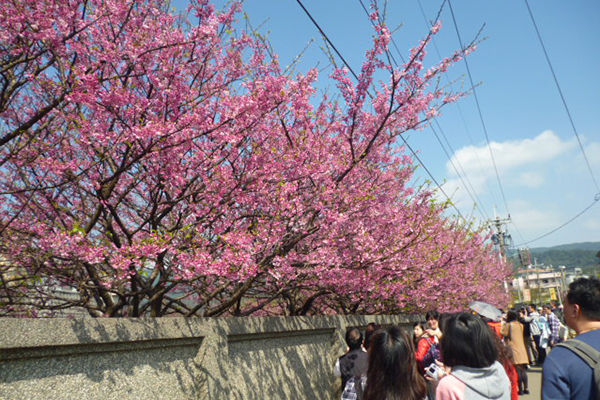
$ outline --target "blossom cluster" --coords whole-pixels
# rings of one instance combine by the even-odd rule
[[[330,76],[342,95],[340,103],[316,94],[317,70],[287,76],[259,38],[235,29],[239,3],[220,11],[206,1],[193,3],[189,10],[197,24],[171,11],[166,0],[25,0],[0,6],[0,46],[3,91],[0,101],[0,250],[3,257],[0,296],[12,309],[22,300],[52,309],[83,306],[93,316],[238,315],[419,311],[426,308],[457,309],[476,299],[501,304],[507,300],[501,283],[510,271],[485,245],[486,234],[443,214],[447,205],[436,202],[431,189],[410,187],[415,165],[397,142],[399,136],[424,124],[444,103],[458,99],[462,93],[446,93],[435,86],[436,77],[473,49],[465,49],[425,70],[426,47],[439,25],[412,51],[406,65],[394,68],[385,62],[390,33],[384,25],[376,22],[374,42],[356,83],[341,69]],[[78,291],[77,301],[53,297],[39,288],[50,283]],[[382,69],[391,77],[375,89],[374,75]]]

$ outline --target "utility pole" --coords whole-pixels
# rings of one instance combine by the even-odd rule
[[[512,240],[511,235],[507,233],[506,225],[511,222],[510,215],[508,218],[502,219],[496,215],[494,220],[488,221],[487,225],[494,228],[495,234],[491,237],[494,244],[499,250],[500,256],[502,260],[506,261],[506,251],[508,247],[512,246]]]
[[[509,217],[505,219],[501,219],[497,214],[495,208],[494,211],[495,216],[494,220],[487,221],[487,228],[493,228],[495,233],[493,234],[491,238],[495,248],[499,250],[499,255],[500,259],[506,262],[506,256],[507,248],[512,245],[512,240],[511,236],[507,232],[505,226],[511,221]],[[520,282],[517,278],[517,283],[519,286],[517,289],[519,300],[521,303],[521,295]],[[506,280],[505,282],[505,287],[508,287]]]

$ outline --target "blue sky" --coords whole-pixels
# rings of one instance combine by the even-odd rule
[[[516,245],[531,241],[555,229],[594,203],[592,207],[578,219],[552,234],[528,244],[529,248],[587,241],[600,241],[600,201],[593,202],[598,190],[585,162],[524,1],[488,0],[452,0],[452,6],[462,40],[470,42],[484,24],[483,36],[487,38],[468,59],[480,106],[506,202],[501,193],[474,96],[463,99],[456,105],[445,107],[438,122],[451,147],[446,149],[460,172],[464,171],[476,196],[470,196],[430,128],[408,135],[409,145],[419,151],[419,158],[464,215],[483,221],[494,216],[494,207],[502,219],[510,215],[513,223],[507,227]],[[600,183],[600,3],[596,0],[529,0],[530,6],[595,178]],[[319,33],[295,0],[247,0],[243,7],[253,26],[268,37],[283,66],[288,65],[314,39],[297,68],[300,73],[316,65],[325,69],[321,74],[319,85],[330,86],[328,60],[321,49],[323,42]],[[358,0],[302,0],[304,4],[354,70],[359,72],[366,49],[370,47],[373,30]],[[443,0],[391,0],[387,6],[387,24],[392,28],[402,25],[392,36],[403,57],[426,34],[428,26],[421,9],[428,20],[434,20]],[[441,16],[443,26],[434,43],[442,56],[448,56],[460,46],[447,2]],[[463,61],[449,70],[448,79],[470,86],[465,65]],[[430,47],[427,61],[429,66],[439,60],[436,48]],[[422,168],[417,172],[421,180],[430,178]],[[185,0],[173,3],[179,7]]]

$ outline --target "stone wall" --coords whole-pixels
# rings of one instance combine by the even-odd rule
[[[419,318],[408,316],[336,316],[332,317],[298,317],[193,319],[175,318],[147,319],[0,319],[0,399],[20,400],[53,399],[170,399],[262,399],[338,399],[340,382],[332,375],[334,360],[345,351],[344,334],[347,326],[365,327],[370,321],[382,324],[398,324],[408,328]]]

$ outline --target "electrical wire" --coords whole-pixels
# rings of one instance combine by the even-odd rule
[[[542,38],[528,1],[529,0],[525,0],[526,5],[531,19],[545,56],[547,62],[550,69],[561,99],[569,119],[571,125],[586,163],[589,172],[596,188],[597,193],[600,193],[600,186],[599,186],[588,159],[582,144],[580,137],[576,128],[568,106],[555,72]]]
[[[462,171],[465,178],[469,184],[473,193],[477,199],[477,203],[473,198],[473,197],[469,192],[469,195],[480,213],[484,220],[490,221],[491,219],[485,210],[477,204],[483,204],[479,199],[461,163],[457,158],[456,162]],[[466,123],[462,110],[459,104],[455,102],[455,105],[458,109],[462,122],[470,142],[472,146],[475,146]],[[448,147],[454,154],[454,152],[437,118],[434,120]],[[421,2],[421,0],[418,0],[419,7],[425,23],[428,27],[432,23],[428,20]],[[469,189],[458,172],[448,153],[444,150],[454,169],[461,180],[468,193]],[[432,41],[437,54],[438,58],[442,59],[436,40],[433,37]],[[485,183],[495,204],[495,199],[488,181],[486,178]],[[475,153],[476,158],[480,169],[483,175],[483,168],[479,156]],[[517,226],[513,224],[517,233],[521,238],[522,241],[526,241]],[[451,89],[452,89],[452,84],[446,72],[442,75],[444,75]],[[445,148],[436,134],[436,137],[443,149]]]
[[[350,66],[323,30],[302,3],[301,0],[296,0],[296,1],[304,11],[309,18],[327,42],[333,49],[355,78],[358,82],[358,76]]]
[[[453,160],[441,140],[436,130],[435,130],[431,124],[430,127],[442,149],[446,155],[457,176],[458,176],[472,201],[484,219],[489,220],[490,218],[484,210],[477,205],[482,204],[482,203],[477,194],[461,163],[458,159]],[[433,120],[445,141],[447,146],[453,154],[455,153],[436,117]],[[462,172],[462,176],[461,174],[455,164],[456,163]]]
[[[333,43],[325,33],[300,0],[296,0],[311,21],[340,58],[356,79],[358,80],[358,76],[354,72],[342,55],[337,49]],[[424,169],[442,193],[448,199],[449,203],[456,211],[463,221],[467,222],[467,220],[460,211],[454,204],[437,181],[433,176],[425,165],[420,159],[417,154],[408,143],[402,135],[400,136],[406,147],[410,150],[413,155]],[[437,16],[438,20],[442,10],[441,9]],[[444,5],[447,0],[444,0]],[[363,6],[364,9],[364,3]]]
[[[596,204],[599,202],[600,198],[600,194],[596,195],[594,201],[582,211],[572,218],[558,227],[547,233],[537,238],[527,242],[517,245],[517,247],[525,246],[526,245],[534,242],[546,237],[557,231],[561,229],[572,222],[578,218],[590,209]]]
[[[400,136],[406,146],[424,169],[432,180],[440,190],[445,197],[449,200],[451,205],[458,213],[461,218],[465,221],[467,221],[465,217],[461,213],[451,199],[445,192],[442,187],[433,176],[429,170],[411,147],[403,136]],[[464,182],[460,174],[454,165],[447,152],[432,126],[430,125],[431,128],[434,133],[452,165],[474,203],[477,204]],[[375,25],[363,1],[364,0],[358,0],[367,17],[371,22],[374,27]],[[406,61],[399,50],[393,37],[391,37],[391,41],[402,61],[406,64]],[[435,21],[432,26],[436,24],[440,17],[444,7],[446,0],[444,0],[439,10]],[[394,57],[388,51],[388,55],[391,62],[398,68],[398,63]],[[378,21],[380,24],[383,22],[378,10],[376,10]]]
[[[470,144],[474,147],[476,147],[465,119],[460,102],[454,102],[453,105],[457,108],[464,128]],[[418,0],[419,7],[424,21],[427,27],[433,26],[433,23],[427,19],[421,0]],[[432,38],[432,42],[438,58],[440,60],[442,60],[442,56],[437,44],[436,38]],[[491,188],[488,180],[486,178],[485,184],[491,197],[494,204],[496,203],[496,201],[492,188]],[[480,157],[476,152],[475,157],[481,173],[485,176],[484,172]],[[448,72],[444,72],[443,75],[446,79],[447,83],[451,90],[453,90],[453,85],[451,81],[448,76]],[[439,123],[436,118],[436,123],[439,127]],[[489,217],[486,219],[490,219]]]
[[[491,220],[485,209],[478,206],[478,204],[482,204],[465,171],[458,159],[456,161],[462,171],[465,178],[469,184],[473,193],[477,199],[477,202],[476,202],[453,162],[442,144],[433,127],[431,127],[445,153],[468,193],[481,215],[486,220]],[[456,104],[469,139],[470,143],[474,146],[473,140],[469,132],[462,110],[458,104]],[[438,120],[434,118],[434,121],[438,127],[448,147],[454,154],[454,152]],[[430,24],[426,16],[422,5],[421,0],[418,0],[420,10],[426,24],[426,26]],[[432,39],[438,58],[441,59],[441,55],[435,39]],[[517,226],[511,219],[517,233],[523,241],[525,241]],[[485,180],[486,186],[487,186],[494,202],[495,200],[491,189],[487,180]],[[483,168],[481,164],[481,161],[476,153],[477,162],[483,174]],[[447,75],[447,73],[443,74],[451,88],[452,84]],[[474,87],[472,80],[470,84]],[[463,46],[461,40],[461,48]]]
[[[449,203],[455,210],[462,219],[463,221],[468,222],[468,220],[464,217],[460,211],[452,201],[450,197],[446,193],[441,186],[418,156],[417,154],[408,143],[404,137],[401,134],[400,137],[405,145],[410,151],[433,181],[444,196],[448,199]]]
[[[511,214],[505,193],[499,174],[495,158],[492,151],[491,144],[479,100],[472,76],[467,58],[464,58],[467,73],[472,89],[479,116],[482,126],[488,147],[498,184],[509,219]],[[464,48],[463,43],[451,2],[451,0],[447,0],[448,2],[453,22],[461,48]],[[514,221],[511,218],[511,222],[519,235],[523,240],[523,236]]]
[[[498,184],[501,192],[505,207],[510,218],[510,212],[508,204],[504,190],[500,179],[497,167],[494,156],[492,151],[489,137],[479,101],[467,58],[464,58],[467,73],[472,89],[479,116],[485,136],[490,154]],[[461,48],[463,48],[463,42],[461,38],[454,12],[452,7],[451,0],[447,0],[449,5],[449,7],[454,25]]]

